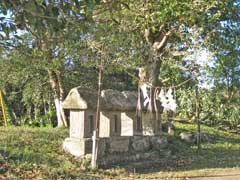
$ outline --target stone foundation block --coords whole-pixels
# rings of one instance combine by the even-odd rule
[[[62,145],[64,150],[69,153],[73,155],[78,157],[80,156],[87,155],[85,154],[91,153],[92,144],[92,140],[89,138],[66,138],[63,143],[63,145]]]
[[[128,152],[129,150],[129,144],[130,142],[129,137],[114,137],[110,138],[108,142],[109,144],[109,151],[110,153],[121,152]]]
[[[166,147],[168,142],[166,137],[158,136],[152,136],[154,137],[150,137],[150,141],[153,149],[158,150],[162,148]]]
[[[142,136],[133,136],[131,139],[132,143],[132,147],[131,147],[133,151],[140,152],[146,151],[150,149],[149,137],[145,136],[146,137]]]

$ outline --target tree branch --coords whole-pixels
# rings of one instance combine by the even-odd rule
[[[158,51],[162,51],[161,50],[166,44],[168,38],[168,34],[169,33],[165,34],[160,42],[156,41],[154,42],[152,46],[154,50]]]

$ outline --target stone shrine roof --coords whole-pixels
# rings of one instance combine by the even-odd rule
[[[106,90],[102,90],[100,100],[100,109],[102,110],[117,111],[132,111],[136,110],[138,96],[137,92],[131,91],[123,91],[121,92],[116,90],[108,89]],[[83,110],[88,109],[96,109],[97,99],[97,91],[87,88],[80,87],[76,87],[71,90],[67,96],[63,103],[63,108],[66,109],[79,109]]]

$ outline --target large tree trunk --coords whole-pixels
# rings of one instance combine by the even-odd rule
[[[56,110],[57,120],[57,126],[60,127],[64,126],[64,124],[63,120],[61,116],[60,103],[60,102],[59,98],[55,96],[54,98],[54,102]]]
[[[159,79],[161,63],[162,61],[160,57],[167,43],[168,37],[170,35],[170,31],[166,31],[164,25],[163,25],[159,27],[159,31],[154,33],[149,29],[146,29],[144,35],[145,39],[149,44],[150,45],[149,56],[146,60],[147,72],[147,80],[151,85],[152,87],[150,91],[150,104],[151,102],[150,111],[151,117],[150,117],[153,130],[154,135],[160,134],[162,130],[161,122],[161,118],[158,113],[162,111],[156,107],[158,107],[156,100],[156,87],[160,87],[161,83]]]
[[[62,101],[63,93],[64,93],[63,88],[60,82],[59,77],[56,72],[52,70],[48,70],[48,72],[50,83],[54,92],[54,101],[56,109],[57,119],[57,125],[58,127],[67,126],[66,118],[64,113],[62,105]]]
[[[156,104],[159,102],[156,102],[156,87],[158,87],[160,86],[160,82],[159,78],[161,63],[161,59],[157,57],[155,57],[151,54],[149,57],[148,61],[146,62],[147,68],[147,81],[151,84],[150,95],[150,104],[149,108],[150,114],[149,120],[150,119],[149,125],[152,130],[153,135],[157,135],[161,133],[161,119],[159,115],[160,109],[158,109],[159,105]]]
[[[148,60],[147,65],[147,78],[150,84],[154,87],[160,86],[159,75],[160,74],[161,60],[160,58],[156,58],[155,56],[155,59],[152,55],[151,60]]]
[[[168,38],[171,32],[164,29],[166,27],[163,25],[159,27],[159,31],[153,33],[150,29],[146,29],[144,35],[145,39],[149,44],[150,45],[149,54],[148,58],[146,60],[148,81],[155,87],[160,85],[159,77],[161,64],[161,60],[160,56],[163,52],[168,40]]]

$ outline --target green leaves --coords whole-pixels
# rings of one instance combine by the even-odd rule
[[[230,128],[237,129],[239,124],[240,124],[239,116],[240,114],[238,108],[239,110],[239,103],[240,105],[239,97],[239,93],[235,94],[235,99],[232,101],[226,101],[223,95],[222,89],[214,88],[215,89],[211,90],[200,89],[201,109],[200,114],[200,118],[201,122],[211,126],[218,126],[224,128]],[[195,120],[194,111],[195,113],[195,100],[194,89],[178,89],[180,90],[176,90],[178,107],[177,110],[177,115],[179,119],[194,120]]]
[[[134,80],[128,77],[123,70],[129,72],[134,75],[136,68],[140,66],[151,66],[153,62],[161,63],[161,73],[158,75],[159,65],[154,77],[161,79],[171,78],[163,86],[169,86],[184,81],[187,77],[176,67],[182,60],[184,54],[200,43],[214,53],[215,67],[208,69],[219,88],[228,82],[228,87],[235,92],[239,87],[239,33],[239,5],[236,0],[219,1],[215,0],[192,1],[184,0],[162,0],[134,1],[130,0],[120,1],[78,0],[67,0],[59,1],[37,0],[33,1],[21,0],[19,1],[0,1],[0,12],[10,17],[0,17],[0,31],[1,47],[5,56],[13,58],[10,65],[8,78],[13,86],[20,89],[27,88],[24,101],[32,98],[29,88],[36,89],[33,83],[37,86],[35,81],[30,80],[31,72],[35,78],[39,77],[45,82],[48,76],[44,73],[48,69],[55,70],[61,74],[64,84],[68,88],[81,84],[93,87],[96,79],[96,72],[94,68],[101,57],[105,59],[107,67],[104,73],[106,86],[122,89],[136,87]],[[192,99],[187,97],[193,93],[188,91],[179,93],[183,95],[181,103],[182,108],[181,115],[185,117],[191,116],[193,110]],[[88,42],[94,42],[100,44],[100,48],[94,51]],[[191,32],[196,30],[197,33],[196,39]],[[22,29],[21,33],[16,33],[16,29]],[[5,51],[5,46],[9,46],[9,51]],[[19,76],[23,77],[24,81],[20,82]],[[192,83],[188,83],[188,87],[192,87]],[[180,55],[175,57],[173,52]],[[27,35],[21,37],[22,32]],[[2,70],[7,75],[8,71]],[[163,47],[157,49],[153,47]],[[150,68],[151,73],[154,70]]]
[[[59,14],[59,9],[56,7],[52,7],[52,13],[54,17],[58,17],[60,13]]]

